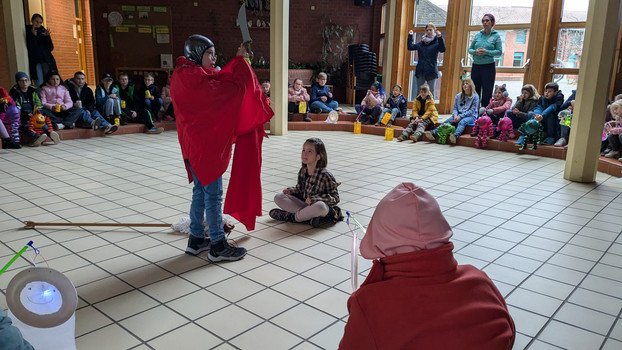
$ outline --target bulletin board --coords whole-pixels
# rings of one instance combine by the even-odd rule
[[[169,68],[161,66],[168,63],[172,67],[175,62],[168,62],[173,58],[172,27],[172,18],[170,6],[146,6],[110,4],[108,8],[108,16],[111,57],[116,66],[143,68]]]

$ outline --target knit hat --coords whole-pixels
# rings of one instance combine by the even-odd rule
[[[440,247],[448,242],[453,233],[442,213],[438,204],[432,196],[424,190],[411,183],[402,183],[397,186],[380,201],[375,210],[366,232],[360,244],[360,251],[362,256],[368,259],[374,259],[399,254]]]
[[[28,75],[25,73],[20,71],[15,74],[15,79],[16,83],[18,83],[20,79],[25,78],[29,80],[30,80]]]
[[[213,42],[205,36],[194,34],[189,37],[186,41],[184,47],[184,53],[185,57],[194,63],[198,65],[202,65],[202,61],[203,55],[207,49],[214,46]]]

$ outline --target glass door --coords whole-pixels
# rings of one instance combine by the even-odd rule
[[[551,42],[555,43],[548,55],[549,67],[547,71],[547,82],[553,81],[557,83],[566,97],[570,95],[572,90],[576,90],[579,71],[585,34],[585,26],[587,17],[587,13],[589,2],[582,0],[563,0],[562,7],[554,13],[555,18],[560,19],[553,23],[551,30]]]
[[[495,59],[496,65],[496,72],[495,85],[505,84],[510,97],[514,100],[521,93],[521,89],[524,84],[524,77],[533,53],[528,51],[531,30],[533,1],[517,0],[506,0],[502,2],[487,0],[472,0],[467,33],[467,48],[461,63],[464,70],[470,73],[472,58],[468,53],[468,49],[474,37],[482,28],[481,21],[483,16],[488,13],[494,15],[496,24],[493,29],[497,31],[501,38],[503,45],[503,54]]]

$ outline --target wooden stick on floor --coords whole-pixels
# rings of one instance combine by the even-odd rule
[[[161,223],[163,224],[151,223],[79,223],[65,222],[67,223],[59,222],[42,222],[24,221],[24,229],[33,229],[37,226],[95,226],[118,227],[170,227],[172,224]]]

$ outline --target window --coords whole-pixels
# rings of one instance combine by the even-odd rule
[[[513,62],[513,67],[522,67],[523,64],[524,52],[516,52],[514,53]]]
[[[516,33],[516,44],[525,44],[526,42],[527,30],[517,30]]]
[[[494,57],[494,59],[495,63],[494,61],[496,67],[501,67],[503,63],[503,55],[504,57],[503,53],[502,55],[498,57]]]

